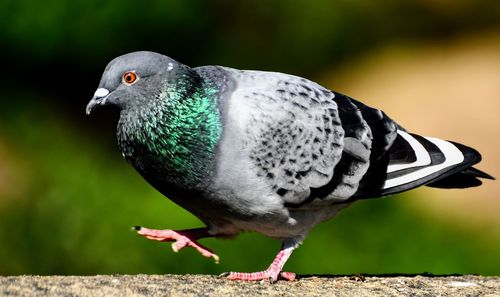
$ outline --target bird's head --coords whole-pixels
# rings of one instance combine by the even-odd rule
[[[175,84],[179,78],[183,76],[190,71],[190,68],[166,56],[157,53],[145,51],[139,51],[126,54],[113,59],[107,66],[103,74],[98,88],[86,108],[86,113],[89,114],[94,110],[100,106],[107,105],[115,105],[122,109],[131,108],[142,105],[147,104],[147,100],[151,100],[157,97],[164,88],[165,84]]]

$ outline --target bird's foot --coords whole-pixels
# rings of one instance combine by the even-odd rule
[[[279,278],[287,280],[292,281],[296,279],[296,274],[289,272],[283,272],[282,269],[285,263],[295,248],[296,244],[289,245],[283,246],[267,270],[262,271],[258,272],[249,273],[231,272],[223,273],[221,276],[225,277],[230,280],[256,281],[263,280],[268,280],[272,283],[276,282]]]
[[[137,231],[138,234],[147,238],[153,240],[164,242],[174,241],[172,244],[172,248],[175,253],[182,249],[186,247],[192,247],[196,250],[203,256],[209,258],[213,258],[217,264],[221,258],[209,249],[195,241],[200,238],[209,236],[205,228],[200,229],[182,230],[177,231],[173,230],[162,230],[150,229],[138,226],[132,228]]]
[[[227,272],[220,275],[223,277],[225,277],[230,280],[254,281],[267,280],[271,283],[275,283],[278,279],[282,279],[290,281],[294,281],[296,278],[296,274],[291,272],[285,272],[276,270],[268,269],[268,270],[257,272],[250,273],[232,272]]]

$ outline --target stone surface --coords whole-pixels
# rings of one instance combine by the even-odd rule
[[[500,295],[500,277],[487,277],[470,275],[462,276],[351,276],[299,276],[298,280],[292,282],[280,281],[274,284],[231,281],[215,276],[207,275],[100,275],[96,276],[0,276],[0,296],[177,296],[486,296],[491,297]]]

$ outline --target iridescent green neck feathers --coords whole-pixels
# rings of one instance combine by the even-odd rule
[[[222,129],[217,97],[219,92],[216,86],[186,75],[181,78],[176,84],[167,84],[152,98],[148,98],[138,105],[122,110],[118,127],[119,145],[125,157],[140,173],[153,179],[162,180],[184,187],[195,187],[201,183],[206,175],[210,174],[217,144],[221,136]]]

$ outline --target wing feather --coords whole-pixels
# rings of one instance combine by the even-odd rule
[[[480,155],[473,149],[456,143],[409,133],[380,110],[373,108],[342,94],[333,92],[311,81],[287,74],[255,71],[245,71],[223,68],[237,83],[230,95],[231,113],[231,122],[242,135],[234,150],[246,152],[252,173],[289,207],[300,207],[313,201],[315,205],[339,203],[362,198],[374,198],[404,191],[423,185],[442,187],[456,186],[462,181],[470,185],[477,185],[476,177],[483,177],[477,173],[471,173],[471,166],[480,161]]]
[[[344,146],[344,134],[334,93],[313,82],[294,76],[278,73],[228,70],[239,84],[231,96],[231,104],[236,104],[241,108],[237,111],[245,141],[245,147],[257,176],[263,178],[266,184],[287,203],[300,204],[310,196],[311,189],[326,185],[331,180],[336,165],[340,159]]]

